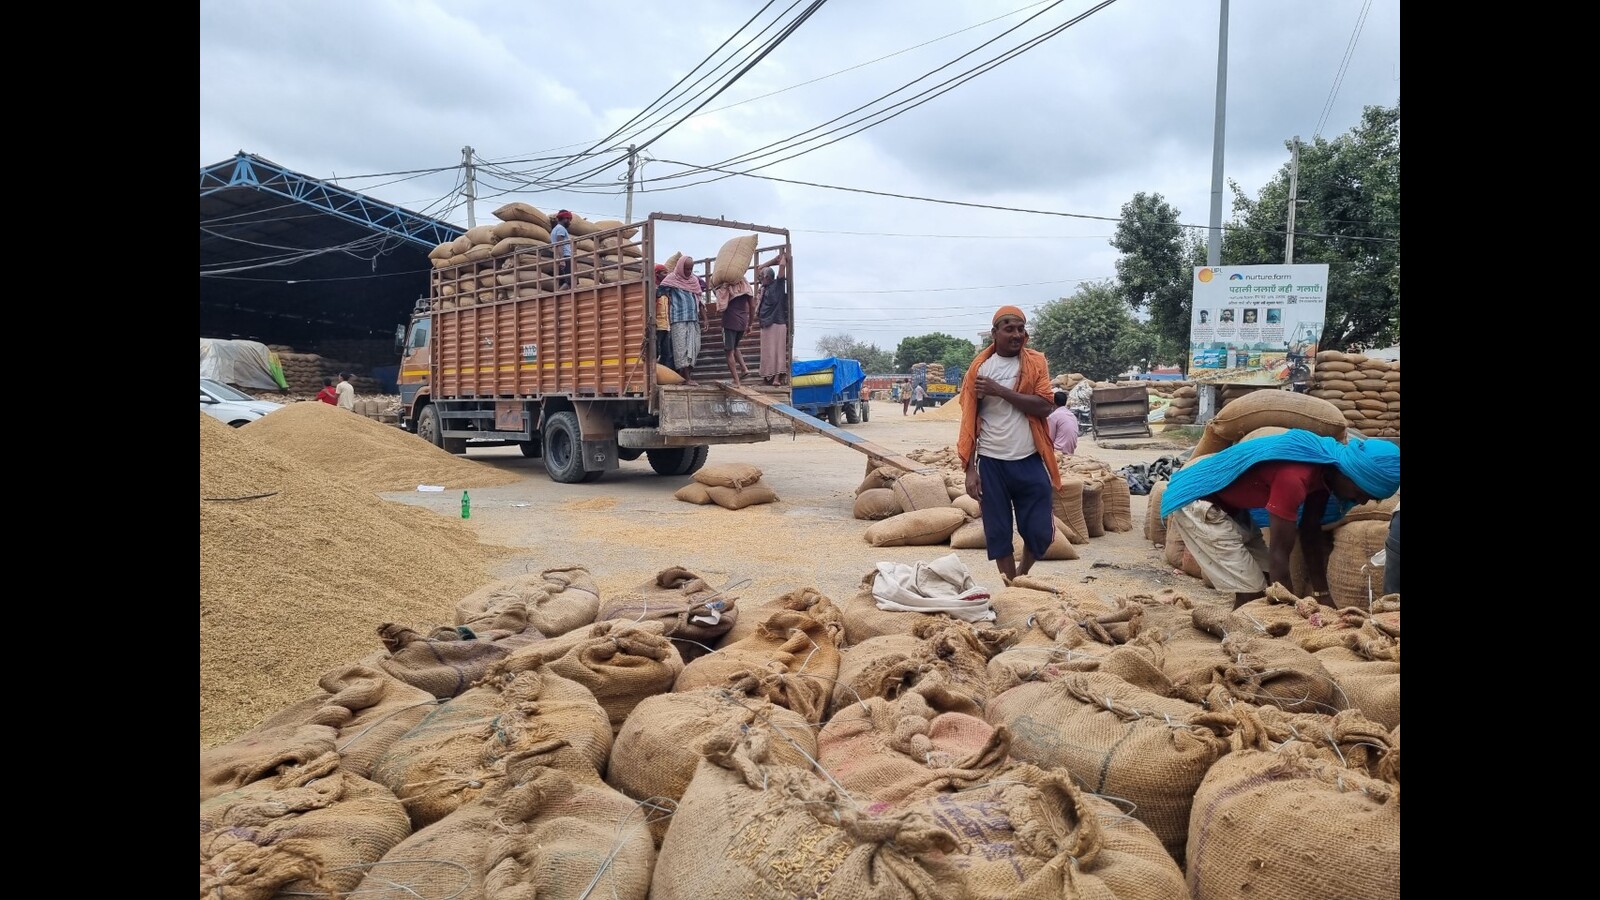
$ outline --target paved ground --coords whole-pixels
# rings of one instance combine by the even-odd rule
[[[868,523],[852,518],[854,490],[864,475],[866,456],[816,434],[799,434],[760,444],[714,446],[708,462],[748,462],[761,468],[780,503],[734,511],[676,501],[672,493],[690,478],[656,476],[642,457],[590,484],[564,485],[550,481],[540,460],[523,458],[516,447],[473,449],[467,458],[527,475],[517,484],[471,491],[472,525],[486,542],[516,548],[517,555],[503,566],[500,577],[572,562],[588,566],[604,590],[618,590],[640,584],[668,566],[683,565],[715,584],[742,584],[731,593],[761,603],[796,587],[814,586],[840,602],[856,593],[862,578],[881,560],[911,562],[952,552],[947,546],[874,548],[863,539]],[[1172,572],[1141,534],[1147,498],[1132,497],[1134,531],[1106,535],[1079,546],[1080,560],[1039,563],[1036,570],[1078,577],[1109,597],[1175,586],[1195,597],[1221,598],[1194,579]],[[954,446],[957,422],[901,416],[897,407],[876,406],[873,421],[848,427],[863,437],[899,452]],[[1182,447],[1158,439],[1148,442],[1082,442],[1078,455],[1099,459],[1114,468],[1182,452]],[[460,492],[385,494],[385,498],[435,509],[442,515],[459,516]],[[956,551],[982,583],[999,589],[999,578],[982,550]]]

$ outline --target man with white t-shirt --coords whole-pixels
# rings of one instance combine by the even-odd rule
[[[1046,420],[1054,408],[1054,394],[1044,354],[1024,347],[1028,338],[1024,314],[1016,306],[1003,306],[993,316],[992,343],[980,353],[969,368],[963,382],[963,415],[957,450],[966,473],[966,492],[980,503],[988,555],[1007,580],[1028,572],[1036,560],[1044,555],[1054,538],[1053,493],[1061,484]],[[1023,539],[1024,551],[1020,565],[1014,558],[1012,547],[1013,523]]]

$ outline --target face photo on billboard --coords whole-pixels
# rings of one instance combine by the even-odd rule
[[[1232,323],[1234,320],[1234,310],[1230,309],[1221,310],[1220,322],[1225,323]]]
[[[1243,322],[1247,324],[1253,324],[1257,322],[1258,311],[1254,308],[1250,308],[1243,311]]]

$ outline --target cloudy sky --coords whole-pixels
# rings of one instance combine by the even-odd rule
[[[470,214],[460,188],[463,146],[480,161],[476,222],[510,199],[602,219],[624,217],[623,165],[594,172],[629,143],[648,144],[633,209],[736,219],[792,229],[796,259],[796,354],[804,358],[823,334],[844,332],[890,350],[906,335],[940,331],[974,338],[1002,303],[1031,308],[1115,273],[1114,221],[1135,192],[1160,193],[1203,233],[1210,220],[1220,0],[968,0],[828,0],[751,66],[751,61],[814,0],[615,0],[609,3],[507,3],[500,0],[202,0],[200,7],[200,165],[217,164],[243,149],[308,175],[465,226]],[[1357,123],[1364,106],[1396,104],[1400,91],[1399,0],[1230,0],[1224,174],[1252,195],[1287,162],[1290,138],[1338,137]],[[710,257],[730,232],[675,226],[663,235],[667,247]],[[1051,213],[986,209],[876,196],[860,190]],[[754,172],[724,178],[704,166]]]

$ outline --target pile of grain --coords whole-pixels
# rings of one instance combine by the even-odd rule
[[[414,491],[420,484],[439,485],[452,489],[496,486],[517,481],[521,476],[450,454],[405,431],[321,402],[291,404],[242,427],[251,439],[298,462],[318,469],[346,486],[373,492]]]
[[[925,410],[916,416],[919,420],[924,418],[934,421],[960,421],[962,413],[963,395],[959,393],[956,397],[935,408]]]
[[[231,739],[282,708],[317,691],[317,677],[335,666],[354,662],[382,648],[375,629],[387,620],[424,625],[452,623],[455,602],[487,581],[501,550],[480,545],[468,526],[422,509],[383,501],[364,486],[351,485],[259,443],[253,429],[233,429],[202,413],[200,417],[200,736],[202,749]],[[325,412],[374,429],[382,426],[327,406]]]

